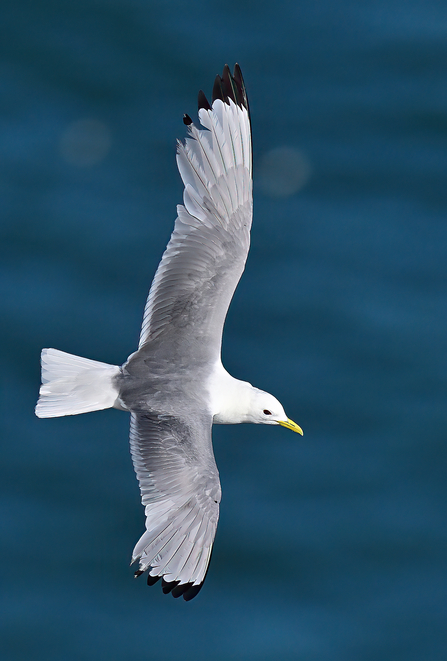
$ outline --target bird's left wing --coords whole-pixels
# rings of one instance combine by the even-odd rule
[[[153,354],[155,341],[173,361],[188,355],[193,359],[197,356],[212,361],[219,359],[223,325],[229,304],[244,268],[249,248],[252,216],[252,160],[250,123],[247,98],[240,68],[236,65],[232,76],[227,65],[222,76],[216,76],[211,106],[203,93],[199,93],[199,117],[202,127],[196,127],[188,116],[183,116],[189,135],[185,142],[178,144],[177,164],[184,183],[184,205],[177,206],[178,216],[172,236],[155,275],[146,304],[138,351],[133,359],[144,356],[146,345],[151,344],[149,351]]]
[[[221,492],[218,472],[213,455],[211,440],[212,417],[197,411],[183,419],[143,412],[131,413],[130,441],[132,457],[139,484],[146,517],[146,531],[137,543],[132,556],[132,562],[139,560],[138,576],[148,569],[148,584],[152,585],[162,577],[163,592],[189,600],[196,596],[205,580],[218,520]]]

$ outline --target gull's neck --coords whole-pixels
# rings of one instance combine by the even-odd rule
[[[250,383],[236,379],[227,372],[219,359],[209,378],[207,386],[209,392],[211,405],[210,406],[214,424],[237,424],[248,421],[248,414],[254,388]]]

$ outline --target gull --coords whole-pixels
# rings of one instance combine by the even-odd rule
[[[147,571],[147,584],[152,585],[162,578],[162,591],[189,601],[199,593],[206,576],[218,521],[221,488],[212,446],[212,425],[246,423],[280,425],[302,434],[301,428],[286,416],[282,404],[273,396],[229,375],[221,363],[221,346],[223,327],[229,305],[245,266],[249,248],[252,217],[252,154],[250,118],[246,90],[240,68],[236,63],[232,75],[228,66],[215,78],[211,105],[201,90],[198,97],[200,126],[195,126],[188,114],[182,117],[189,136],[177,145],[177,164],[184,186],[183,205],[178,205],[174,229],[153,280],[146,303],[138,348],[120,368],[53,349],[43,349],[41,354],[42,380],[36,410],[37,417],[49,418],[111,408],[130,411],[130,448],[146,518],[146,530],[135,546],[131,563],[139,562],[136,578]]]

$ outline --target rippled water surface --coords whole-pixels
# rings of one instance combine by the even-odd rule
[[[196,2],[125,0],[66,3],[4,0],[1,11],[0,68],[1,345],[3,350],[1,384],[1,647],[4,660],[79,661],[146,659],[162,660],[444,661],[447,646],[446,385],[447,185],[447,9],[444,2],[351,2]],[[243,69],[250,98],[254,138],[255,216],[248,267],[234,299],[225,331],[224,362],[230,372],[276,394],[305,432],[304,439],[278,428],[247,426],[215,428],[214,441],[224,494],[211,569],[200,597],[187,604],[133,579],[128,560],[145,522],[128,449],[128,415],[114,410],[55,420],[38,420],[33,413],[39,382],[39,351],[46,345],[118,365],[135,349],[147,290],[171,230],[183,189],[175,165],[175,138],[184,136],[182,113],[194,114],[198,88],[210,93],[215,73],[238,60]]]

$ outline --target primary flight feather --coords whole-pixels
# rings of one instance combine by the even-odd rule
[[[199,128],[187,114],[183,119],[188,131],[186,141],[178,143],[177,163],[184,185],[183,205],[178,205],[174,230],[152,283],[145,308],[138,349],[120,368],[51,349],[42,350],[42,384],[35,414],[40,418],[64,416],[113,407],[131,412],[130,447],[146,517],[146,530],[136,545],[132,555],[132,562],[140,562],[135,577],[146,572],[149,586],[162,579],[162,591],[189,600],[197,595],[205,580],[218,520],[221,495],[219,477],[213,454],[211,434],[213,424],[257,423],[281,425],[302,434],[302,429],[287,417],[282,406],[273,396],[229,375],[221,363],[222,330],[229,304],[244,268],[249,248],[252,217],[252,155],[249,111],[245,87],[240,69],[237,63],[232,74],[226,65],[222,77],[216,76],[211,105],[203,93],[199,92]]]

